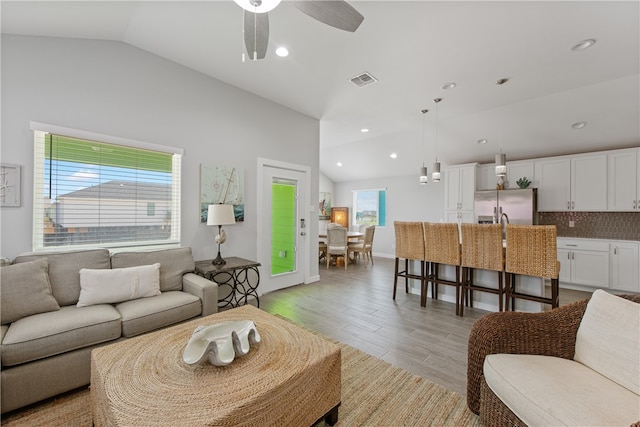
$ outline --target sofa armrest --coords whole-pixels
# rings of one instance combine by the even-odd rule
[[[547,312],[537,313],[505,312],[491,313],[477,320],[471,330],[468,343],[467,385],[467,405],[472,412],[478,414],[480,407],[480,381],[483,374],[484,359],[487,355],[499,353],[514,354],[530,354],[552,356],[573,359],[575,351],[576,334],[587,305],[588,300],[582,300]]]
[[[183,291],[198,297],[202,303],[202,316],[206,316],[212,314],[217,313],[218,309],[218,284],[205,278],[192,273],[185,273],[182,278],[183,286]]]

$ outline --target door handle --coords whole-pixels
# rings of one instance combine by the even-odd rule
[[[570,201],[568,201],[567,204],[567,209],[570,210],[571,208]]]
[[[567,253],[567,257],[570,261],[571,257],[570,259],[571,253],[569,252]]]
[[[571,203],[571,208],[572,210],[575,209],[575,203],[573,200]]]
[[[301,236],[306,236],[306,232],[303,231],[301,232],[300,233]]]

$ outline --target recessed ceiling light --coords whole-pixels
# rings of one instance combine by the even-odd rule
[[[287,48],[285,47],[278,47],[275,52],[279,57],[284,57],[288,56],[289,52]]]
[[[337,162],[337,166],[340,167],[344,166],[343,165],[341,162]]]
[[[447,83],[444,85],[442,87],[443,90],[448,90],[453,89],[457,86],[455,82],[449,82],[451,83]]]
[[[592,46],[596,43],[596,39],[585,39],[575,44],[571,49],[573,51],[578,51],[586,49]]]
[[[475,142],[478,144],[485,144],[487,143],[487,139],[481,138],[483,139],[479,139]]]
[[[361,131],[362,133],[366,133],[370,131],[369,130],[368,128],[362,128]]]
[[[572,128],[576,130],[584,128],[587,124],[587,122],[585,121],[578,121],[580,122],[573,123],[571,126]]]
[[[390,156],[392,159],[396,159],[397,158],[397,154],[395,153],[391,153]]]

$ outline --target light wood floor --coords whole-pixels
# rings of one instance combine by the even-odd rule
[[[349,265],[346,271],[341,267],[332,266],[328,271],[323,264],[319,267],[321,280],[310,285],[301,285],[265,294],[260,299],[260,307],[268,312],[281,315],[296,323],[317,331],[411,372],[438,383],[451,390],[466,396],[466,364],[468,336],[473,322],[488,312],[474,308],[465,308],[465,318],[456,317],[454,304],[428,298],[426,307],[420,307],[419,295],[405,294],[403,286],[399,285],[396,300],[392,299],[394,259],[374,258],[375,265],[361,263]],[[560,305],[587,297],[588,293],[560,289]]]

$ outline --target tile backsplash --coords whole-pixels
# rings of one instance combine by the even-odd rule
[[[618,240],[635,240],[640,241],[640,212],[538,212],[538,221],[540,225],[557,225],[557,236],[562,237],[595,238]],[[569,227],[569,221],[574,221],[574,227]]]

